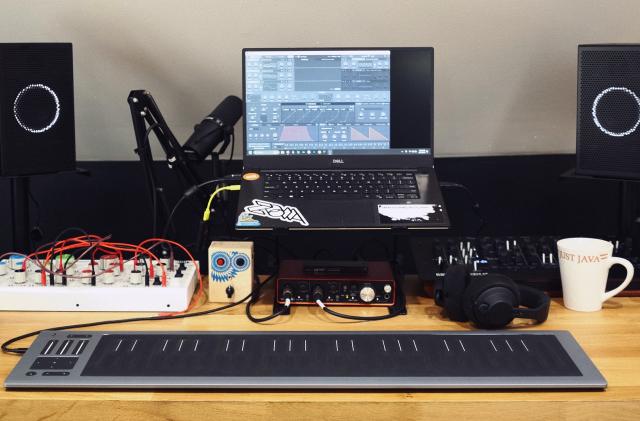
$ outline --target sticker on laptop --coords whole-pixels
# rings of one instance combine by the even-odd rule
[[[435,220],[440,220],[441,205],[427,204],[378,204],[378,211],[381,223],[411,223],[432,222]]]
[[[246,213],[247,214],[275,219],[285,222],[292,223],[298,223],[303,226],[307,226],[309,225],[303,214],[299,211],[297,207],[279,204],[258,199],[252,199],[252,205],[244,206],[244,211],[241,215]]]
[[[260,174],[255,172],[247,172],[242,175],[242,179],[246,181],[256,181],[260,178]]]
[[[261,225],[260,221],[256,220],[252,215],[246,212],[242,212],[238,217],[238,219],[236,223],[236,226],[241,227],[260,227]]]

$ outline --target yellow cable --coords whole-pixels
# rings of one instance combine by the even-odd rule
[[[236,191],[240,190],[240,185],[228,185],[230,186],[225,186],[217,188],[210,196],[209,200],[203,214],[203,221],[205,222],[209,220],[211,211],[210,209],[212,204],[213,200],[218,193],[222,191]]]

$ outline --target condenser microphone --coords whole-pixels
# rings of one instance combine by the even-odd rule
[[[215,109],[198,124],[194,128],[194,132],[184,144],[183,149],[185,153],[190,159],[202,161],[222,142],[228,142],[228,134],[232,132],[234,126],[242,116],[243,111],[242,100],[236,96],[230,95],[225,98]],[[227,147],[224,144],[221,152]]]

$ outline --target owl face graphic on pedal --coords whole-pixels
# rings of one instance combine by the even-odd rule
[[[214,282],[227,282],[235,277],[240,273],[248,269],[250,265],[250,259],[248,255],[241,252],[233,251],[229,253],[224,251],[219,251],[212,254],[211,259],[211,277]]]

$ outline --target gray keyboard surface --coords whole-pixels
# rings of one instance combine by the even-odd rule
[[[490,388],[606,388],[606,381],[572,336],[567,331],[489,331],[455,332],[447,331],[273,332],[94,332],[47,331],[40,334],[4,383],[7,388],[318,388],[454,388],[467,389]]]

